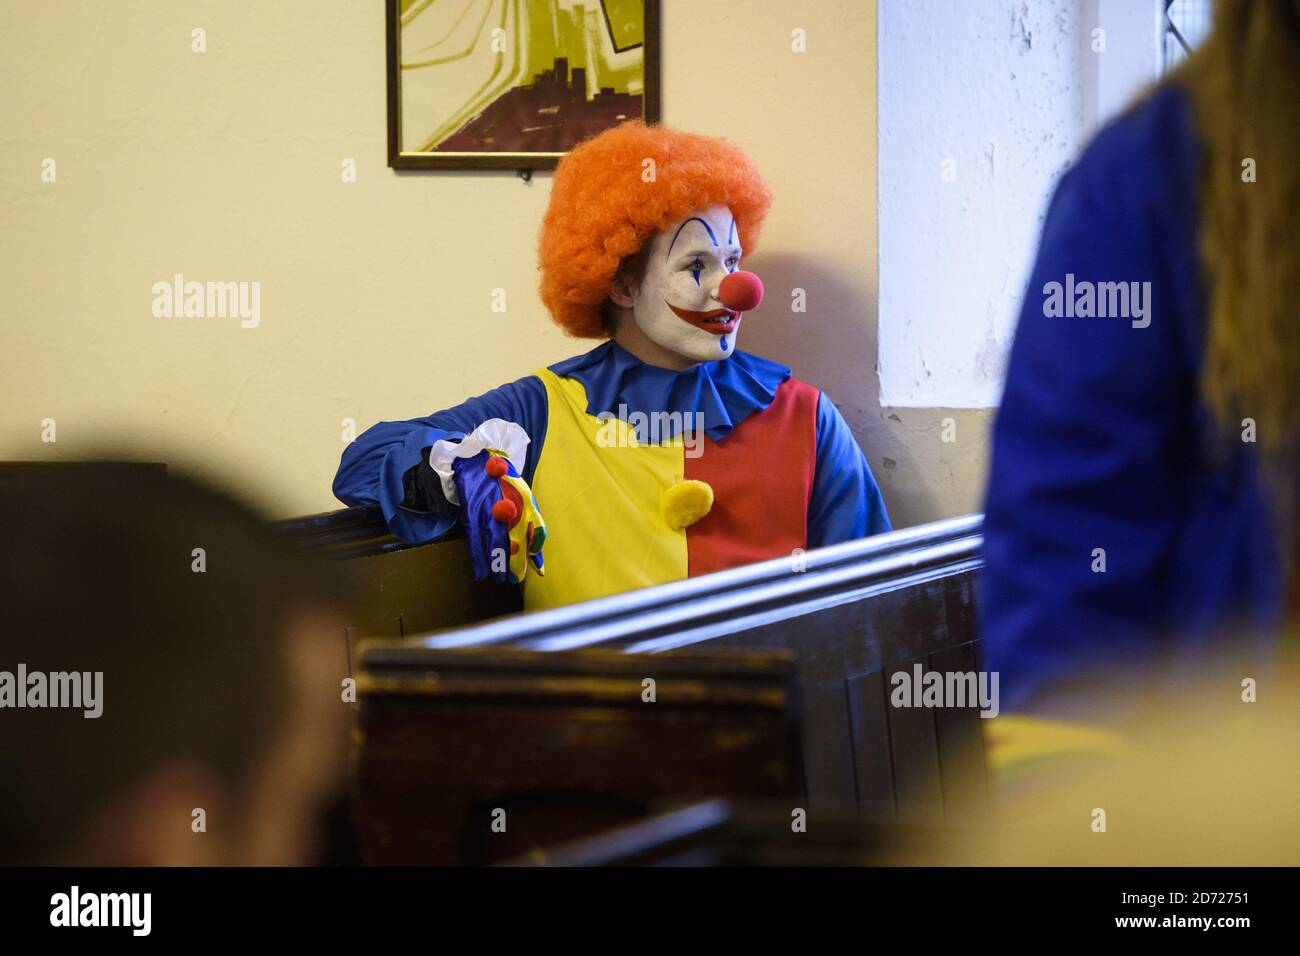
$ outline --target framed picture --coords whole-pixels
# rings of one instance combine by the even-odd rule
[[[388,162],[396,169],[553,169],[566,151],[585,138],[629,119],[659,120],[659,0],[387,0]]]

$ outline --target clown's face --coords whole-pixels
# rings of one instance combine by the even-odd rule
[[[742,253],[734,217],[726,206],[718,206],[695,212],[654,236],[643,277],[636,290],[632,304],[634,319],[646,336],[661,346],[696,363],[729,358],[734,352],[742,314],[723,307],[719,298],[719,286],[724,277],[738,269]]]

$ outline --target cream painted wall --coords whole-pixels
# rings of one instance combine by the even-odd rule
[[[8,0],[0,6],[0,331],[0,460],[76,460],[104,448],[154,448],[150,457],[193,466],[247,488],[275,515],[335,508],[329,487],[341,449],[341,422],[416,417],[589,347],[565,338],[546,319],[536,295],[535,237],[551,183],[546,173],[525,184],[511,173],[395,173],[386,167],[382,3],[357,0],[167,0]],[[858,0],[690,2],[663,0],[663,97],[667,123],[732,137],[752,152],[777,194],[760,252],[746,262],[768,282],[769,302],[747,322],[741,346],[784,361],[836,399],[867,453],[899,526],[978,508],[988,412],[917,409],[880,410],[876,369],[876,4]],[[154,318],[151,286],[180,272],[188,279],[261,282],[261,324],[242,330],[235,320]],[[806,289],[808,313],[790,314],[790,291]],[[190,52],[194,27],[207,30],[208,53]],[[507,289],[508,312],[491,311],[492,289]],[[57,183],[40,181],[45,158],[57,162]],[[342,182],[342,162],[356,159],[358,182]],[[794,29],[806,30],[807,53],[791,52]],[[57,422],[57,443],[40,440],[46,417]],[[954,418],[956,442],[941,441],[945,417]]]

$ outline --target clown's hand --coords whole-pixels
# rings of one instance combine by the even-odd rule
[[[459,457],[453,461],[456,488],[463,506],[462,515],[469,540],[475,579],[482,580],[487,577],[517,583],[524,580],[530,560],[538,574],[544,574],[542,550],[546,537],[546,528],[535,498],[508,458],[486,449],[471,458]]]
[[[544,573],[542,551],[546,538],[546,527],[533,493],[515,466],[523,463],[529,439],[519,425],[492,418],[458,443],[442,440],[431,448],[430,463],[442,482],[444,494],[451,503],[460,505],[476,581],[487,578],[514,583],[523,582],[530,562],[539,575]]]

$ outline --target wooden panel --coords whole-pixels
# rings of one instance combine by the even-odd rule
[[[881,673],[877,671],[850,677],[844,682],[849,705],[859,812],[864,819],[873,822],[892,822],[897,816],[892,755],[890,750],[888,717],[886,713],[887,698]]]
[[[463,540],[452,540],[422,547],[354,558],[346,562],[346,566],[355,577],[357,599],[350,624],[365,636],[398,636],[473,623],[516,611],[522,606],[517,587],[491,582],[474,582],[467,546]]]
[[[888,674],[958,642],[969,642],[975,622],[970,599],[973,572],[965,571],[837,605],[813,613],[718,636],[691,646],[697,648],[780,648],[795,654],[804,721],[803,754],[807,794],[811,800],[857,802],[869,819],[897,819],[903,822],[942,823],[943,795],[937,732],[933,711],[888,709]],[[873,673],[879,684],[878,697],[865,678]],[[886,775],[892,787],[887,793],[881,790]],[[871,749],[878,744],[887,754]]]
[[[942,773],[944,807],[947,821],[952,824],[970,823],[983,817],[988,812],[988,788],[983,740],[983,721],[977,708],[944,708],[935,712],[939,759]],[[975,643],[968,643],[931,656],[928,666],[934,670],[949,672],[979,672]]]
[[[915,662],[903,662],[885,669],[883,675],[891,755],[894,769],[897,816],[898,822],[920,824],[941,824],[944,819],[942,782],[934,711],[923,707],[896,707],[889,703],[889,695],[894,689],[889,676],[899,670],[909,670]]]
[[[800,696],[800,706],[806,722],[802,754],[805,793],[821,802],[857,805],[857,786],[851,740],[850,714],[842,677],[826,678],[811,667],[799,666],[796,670]]]
[[[368,862],[392,865],[485,863],[641,817],[655,800],[741,795],[797,797],[799,789],[798,736],[790,660],[777,656],[628,655],[581,652],[426,652],[419,666],[388,669],[366,643],[361,649],[361,703],[356,780],[363,851]],[[657,701],[642,700],[642,679],[655,676]],[[505,832],[493,832],[493,813],[505,810]]]

